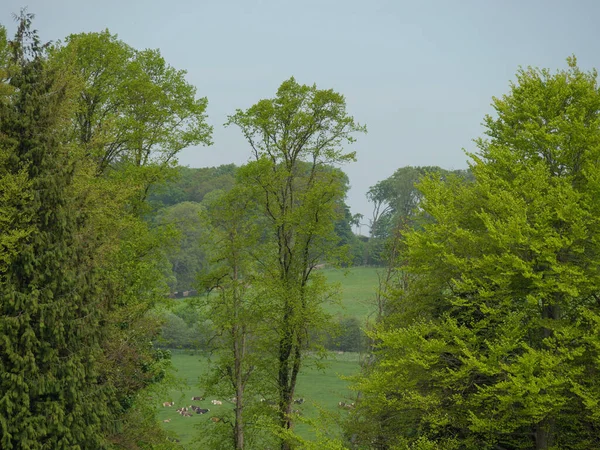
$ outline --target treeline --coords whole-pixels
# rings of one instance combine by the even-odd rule
[[[169,260],[172,271],[166,274],[169,278],[169,285],[172,292],[191,289],[197,285],[199,275],[208,265],[208,256],[199,243],[207,237],[206,225],[201,222],[200,214],[217,196],[234,188],[240,167],[232,164],[215,167],[201,168],[176,167],[170,180],[164,184],[156,185],[149,191],[149,202],[155,212],[153,220],[157,226],[171,226],[178,234],[171,247],[166,250],[166,255]],[[350,209],[344,200],[349,188],[349,181],[345,173],[337,168],[341,184],[340,198],[336,203],[339,216],[335,219],[334,230],[338,239],[336,245],[345,249],[345,254],[340,254],[337,263],[344,267],[366,264],[365,257],[368,238],[361,239],[352,232],[352,226],[358,219],[350,214]],[[370,264],[379,264],[379,260],[371,257]]]
[[[373,217],[365,218],[360,215],[352,215],[344,199],[349,188],[349,181],[346,175],[342,173],[344,194],[339,203],[341,214],[335,223],[335,232],[338,238],[337,246],[345,246],[348,252],[340,263],[343,267],[354,266],[371,266],[386,267],[388,251],[386,246],[400,221],[413,220],[422,195],[416,185],[420,178],[427,174],[436,173],[442,180],[450,176],[459,176],[467,180],[473,178],[469,170],[459,170],[449,171],[436,166],[425,167],[404,167],[397,170],[393,175],[371,187],[366,196],[373,205]],[[173,225],[179,231],[179,240],[166,252],[172,268],[169,284],[172,292],[190,289],[196,285],[198,275],[208,263],[198,244],[203,238],[203,231],[198,214],[205,208],[204,199],[209,201],[213,192],[227,191],[233,188],[239,167],[233,164],[215,167],[200,168],[176,167],[172,178],[163,184],[156,185],[150,190],[149,201],[157,213],[156,223]],[[368,230],[366,235],[356,235],[351,228],[357,225],[363,220],[368,220]]]

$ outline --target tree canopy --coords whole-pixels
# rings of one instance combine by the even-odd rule
[[[433,219],[422,228],[406,233],[405,267],[409,282],[395,299],[395,308],[373,336],[379,344],[375,360],[357,386],[365,395],[355,424],[362,424],[360,440],[385,448],[427,448],[426,443],[444,448],[538,448],[597,448],[598,402],[600,392],[597,387],[600,305],[597,298],[600,290],[599,203],[600,99],[596,72],[582,72],[571,58],[568,69],[556,73],[531,68],[521,70],[509,93],[492,101],[497,116],[485,118],[487,139],[477,139],[479,151],[471,156],[472,184],[453,176],[445,181],[429,176],[418,185],[423,197],[420,208]]]

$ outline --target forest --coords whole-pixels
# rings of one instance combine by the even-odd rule
[[[213,131],[207,120],[207,102],[185,78],[186,72],[170,66],[156,49],[137,50],[107,31],[69,35],[62,42],[46,43],[39,38],[32,15],[22,10],[14,38],[0,24],[0,448],[5,449],[410,449],[420,450],[449,449],[600,449],[600,91],[595,70],[583,71],[571,55],[564,70],[521,68],[505,94],[494,98],[466,170],[448,170],[435,166],[403,166],[364,193],[373,207],[372,218],[353,214],[346,202],[350,181],[342,168],[357,158],[352,146],[368,128],[348,113],[342,93],[284,79],[272,98],[258,99],[251,108],[232,110],[225,125],[238,131],[247,144],[249,163],[193,168],[178,165],[178,154],[187,147],[211,145]],[[352,392],[329,411],[305,395],[314,373],[327,374]],[[180,389],[176,361],[192,364],[194,397],[182,399],[168,397]],[[205,416],[190,432],[194,438],[186,443],[168,426]],[[352,361],[352,375],[337,377],[344,361]],[[367,220],[367,235],[353,233],[353,227]]]

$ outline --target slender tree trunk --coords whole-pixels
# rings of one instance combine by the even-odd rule
[[[536,425],[535,432],[536,450],[545,450],[550,448],[553,444],[555,432],[555,420],[551,417],[547,417]],[[556,295],[553,304],[545,305],[542,309],[542,319],[559,320],[561,313],[559,303],[560,297]],[[543,333],[544,338],[550,337],[552,334],[552,330],[544,326]]]
[[[279,351],[279,371],[278,375],[279,407],[280,425],[282,429],[286,430],[290,429],[291,425],[289,417],[291,411],[289,367],[292,350],[292,337],[287,328],[280,342]],[[282,439],[281,446],[281,450],[289,450],[291,447],[289,443],[286,439]]]
[[[543,420],[543,421],[536,425],[535,437],[536,445],[536,450],[546,450],[552,447],[554,439],[554,430],[555,426],[554,419],[548,418]]]
[[[244,380],[242,364],[242,358],[245,348],[244,336],[242,335],[240,339],[235,342],[235,385],[236,383],[235,412],[234,437],[236,450],[242,450],[244,447],[244,423],[243,419],[244,397]]]

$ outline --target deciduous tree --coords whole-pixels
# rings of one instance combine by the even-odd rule
[[[320,261],[327,258],[335,246],[334,224],[343,212],[336,204],[344,195],[342,176],[330,166],[354,160],[354,153],[345,153],[342,144],[354,142],[354,133],[367,131],[346,113],[345,97],[331,90],[321,90],[314,86],[300,85],[292,77],[281,85],[275,98],[262,100],[247,110],[239,110],[229,118],[228,124],[237,125],[249,143],[255,160],[239,170],[241,182],[258,187],[260,194],[259,208],[268,222],[265,233],[275,248],[271,257],[263,263],[265,295],[272,304],[270,322],[276,333],[275,356],[279,426],[285,430],[291,429],[293,424],[291,408],[299,371],[309,345],[308,332],[322,317],[320,303],[328,293],[325,282],[312,270]],[[282,449],[290,448],[290,443],[283,438]]]
[[[443,181],[432,177],[421,182],[422,208],[433,220],[421,229],[406,234],[406,270],[411,280],[395,301],[394,312],[374,336],[379,344],[376,361],[356,387],[364,393],[356,418],[356,436],[368,448],[399,448],[580,449],[598,447],[600,386],[599,382],[600,267],[600,196],[600,100],[596,71],[582,72],[570,58],[568,69],[556,73],[535,69],[520,70],[508,94],[493,101],[496,117],[485,117],[487,139],[478,140],[479,153],[470,156],[474,183],[465,183],[456,177]]]

